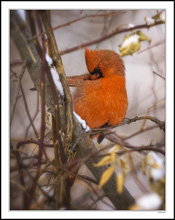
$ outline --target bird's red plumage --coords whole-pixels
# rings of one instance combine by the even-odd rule
[[[91,129],[95,128],[99,128],[107,124],[110,126],[114,126],[122,122],[126,114],[127,108],[128,107],[127,94],[125,84],[125,68],[123,62],[121,58],[118,54],[113,51],[109,50],[90,50],[85,47],[85,52],[86,64],[88,69],[91,74],[86,74],[79,76],[68,77],[68,84],[71,86],[77,87],[75,92],[73,96],[73,100],[74,110],[80,117],[86,121],[88,125]],[[99,68],[96,70],[100,72],[96,72],[95,68]]]

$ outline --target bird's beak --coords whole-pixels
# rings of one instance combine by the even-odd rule
[[[97,73],[89,76],[92,78],[90,79],[93,80],[101,78],[101,74]]]

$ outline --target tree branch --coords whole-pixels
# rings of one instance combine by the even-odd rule
[[[27,64],[29,64],[29,62],[31,61],[27,60],[23,63],[21,71],[19,75],[17,84],[15,89],[14,96],[11,109],[10,118],[10,126],[12,123],[13,118],[16,105],[19,94],[20,88],[20,82],[25,71]],[[18,63],[19,65],[19,62]],[[21,65],[21,62],[20,63]],[[16,63],[15,64],[16,66]]]
[[[57,26],[50,29],[49,32],[51,31],[55,31],[56,30],[72,24],[73,23],[77,22],[86,18],[99,17],[107,17],[112,16],[119,15],[126,12],[122,11],[116,12],[116,11],[111,13],[105,14],[107,13],[103,14],[97,14],[87,15],[86,13],[86,15],[76,19],[70,21],[63,24]],[[43,34],[47,34],[47,30],[46,32],[41,32],[38,34],[36,34],[30,39],[27,40],[34,40],[39,37],[43,35]]]
[[[157,124],[160,128],[161,129],[165,132],[165,123],[164,121],[160,121],[160,120],[152,116],[144,115],[146,116],[135,116],[135,117],[131,119],[127,118],[124,119],[122,123],[117,126],[119,126],[126,125],[124,124],[129,124],[133,122],[135,122],[139,120],[143,120],[148,119]]]
[[[46,11],[40,11],[41,16],[47,33],[48,41],[48,42],[50,46],[53,62],[59,75],[60,80],[63,87],[65,99],[65,104],[66,110],[65,108],[66,118],[66,125],[65,144],[65,148],[66,150],[70,149],[72,143],[73,129],[73,111],[72,100],[69,88],[67,82],[66,77],[63,66],[61,58],[59,53],[58,50],[55,38],[53,34],[53,31],[48,31],[52,29],[52,27],[48,18],[47,13]]]
[[[163,24],[165,23],[161,21],[157,21],[153,26],[148,26],[150,25],[146,24],[137,25],[133,27],[120,29],[118,27],[113,31],[111,33],[107,34],[106,35],[89,42],[84,43],[77,46],[75,46],[71,48],[65,49],[67,50],[60,51],[60,55],[64,55],[68,53],[73,52],[77,50],[81,49],[88,46],[96,44],[100,42],[108,39],[114,36],[114,35],[126,32],[135,30],[140,29],[148,28],[162,24]]]

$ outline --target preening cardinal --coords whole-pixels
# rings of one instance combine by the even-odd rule
[[[122,122],[126,114],[127,109],[128,105],[127,97],[127,93],[125,85],[125,69],[124,64],[120,56],[115,52],[111,50],[90,50],[87,48],[85,48],[85,57],[87,68],[90,74],[86,74],[79,76],[73,76],[67,78],[69,86],[76,87],[76,91],[73,95],[73,104],[74,110],[82,119],[86,121],[87,125],[92,129],[110,126],[114,126]]]

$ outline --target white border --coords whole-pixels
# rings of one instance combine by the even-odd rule
[[[174,61],[174,55],[173,51],[174,45],[174,7],[173,2],[124,2],[126,1],[118,2],[59,2],[23,2],[1,2],[1,34],[2,32],[1,44],[2,48],[1,53],[1,61],[2,65],[1,74],[2,77],[1,82],[2,113],[1,115],[2,123],[1,127],[2,135],[1,147],[2,151],[1,158],[1,169],[2,175],[1,194],[2,192],[1,201],[2,219],[5,218],[15,219],[30,218],[32,219],[37,218],[49,219],[70,218],[75,219],[82,218],[104,218],[108,219],[125,218],[135,219],[146,218],[156,218],[160,219],[165,218],[173,218],[174,202],[174,179],[173,175],[174,163],[173,155],[174,147],[173,141],[174,134],[173,130],[174,114],[173,116],[174,110],[173,100],[174,89],[173,85],[174,71],[173,67]],[[9,117],[9,43],[9,9],[83,9],[158,9],[166,9],[166,50],[167,48],[166,57],[166,120],[167,124],[166,133],[167,133],[166,140],[166,155],[167,169],[166,180],[167,178],[166,187],[167,191],[166,196],[166,211],[161,213],[153,211],[152,212],[126,211],[52,211],[9,211],[9,121],[7,120]],[[69,5],[69,8],[66,6]]]

